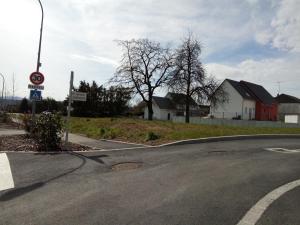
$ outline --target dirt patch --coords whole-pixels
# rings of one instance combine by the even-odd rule
[[[38,143],[27,135],[16,135],[12,136],[1,136],[0,139],[0,151],[24,152],[32,151],[35,152],[43,152],[43,149],[40,149]],[[67,145],[61,144],[61,146],[55,151],[85,151],[90,150],[90,148],[86,146],[84,146],[72,143],[68,143]]]
[[[19,124],[13,122],[3,123],[0,122],[0,128],[7,129],[22,129],[22,126]]]
[[[112,165],[112,167],[111,167],[113,171],[117,171],[132,170],[140,168],[142,165],[142,163],[140,162],[123,162],[125,163],[120,163]]]

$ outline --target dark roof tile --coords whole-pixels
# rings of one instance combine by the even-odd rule
[[[278,103],[300,103],[300,99],[296,97],[284,94],[280,94],[282,95],[278,95],[275,99]]]
[[[243,98],[251,100],[255,100],[246,90],[241,84],[241,83],[230,79],[226,79],[238,92]]]
[[[176,109],[175,105],[173,103],[170,99],[163,97],[153,96],[153,99],[156,104],[157,104],[160,109]]]
[[[274,103],[275,101],[273,97],[263,86],[248,82],[244,81],[240,81],[240,83],[244,88],[246,90],[251,94],[253,98],[259,101],[260,101],[265,104],[270,105]]]

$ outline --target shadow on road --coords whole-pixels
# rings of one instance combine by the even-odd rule
[[[68,154],[72,155],[82,160],[81,164],[75,168],[72,169],[66,172],[54,177],[49,179],[45,181],[35,183],[24,187],[16,188],[12,190],[5,192],[4,194],[0,196],[0,201],[7,201],[20,196],[24,194],[28,193],[41,187],[50,182],[65,176],[70,174],[83,167],[86,163],[86,157],[76,153],[70,152]]]

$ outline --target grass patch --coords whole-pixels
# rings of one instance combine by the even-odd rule
[[[300,128],[269,128],[247,127],[235,127],[225,126],[203,125],[176,123],[165,121],[150,121],[138,119],[124,118],[71,118],[71,132],[85,135],[88,137],[99,139],[103,138],[106,139],[113,139],[139,143],[158,144],[185,139],[189,139],[220,136],[237,135],[264,134],[300,134]]]

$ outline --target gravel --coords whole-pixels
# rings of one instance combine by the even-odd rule
[[[32,138],[27,135],[15,135],[13,136],[1,136],[0,139],[0,151],[24,152],[32,151],[35,152],[43,152],[43,148],[41,150],[37,142]],[[68,145],[62,144],[60,145],[58,149],[52,151],[86,151],[91,149],[87,146],[83,146],[78,144],[71,143],[66,144]]]

